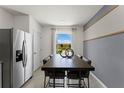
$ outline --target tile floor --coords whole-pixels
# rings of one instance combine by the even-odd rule
[[[41,69],[38,69],[38,70],[34,72],[33,77],[22,87],[25,88],[43,88],[43,86],[44,82],[43,84],[44,78],[44,73],[45,72],[41,71]],[[102,88],[102,87],[96,79],[91,75],[90,76],[90,88]],[[74,82],[75,84],[76,80],[74,80],[69,82]],[[59,80],[60,82],[63,80]]]

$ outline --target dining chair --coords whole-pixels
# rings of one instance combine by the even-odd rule
[[[64,87],[64,83],[65,81],[64,80],[65,76],[65,72],[63,71],[58,70],[56,71],[43,71],[45,72],[44,75],[45,73],[44,82],[44,88],[48,86],[46,85],[53,86],[54,86],[53,84],[54,84],[54,83],[52,83],[49,81],[52,79],[56,79],[54,80],[59,79],[63,79],[63,83],[56,83],[55,81],[55,83],[55,87]],[[43,59],[43,64],[45,64],[53,57],[51,55]],[[46,77],[50,78],[49,79],[47,85],[46,83]]]
[[[79,71],[70,70],[68,71],[67,72],[68,83],[67,81],[68,84],[67,83],[68,86],[69,87],[79,87],[80,85],[80,79],[81,81]],[[77,83],[73,84],[75,83],[72,84],[71,82],[71,85],[69,81],[71,80],[69,79],[74,80],[79,80],[79,83],[75,84]],[[80,57],[78,58],[82,59],[82,56],[78,54],[77,57]]]
[[[44,76],[45,74],[44,81],[44,89],[46,86],[46,78],[51,76],[53,74],[49,71],[44,71]],[[49,56],[43,59],[43,66],[45,64],[50,60],[50,56]],[[50,81],[48,81],[47,86],[49,82]]]
[[[84,70],[86,71],[82,71],[81,74],[81,79],[85,82],[83,82],[86,87],[90,88],[88,87],[90,87],[89,79],[90,71],[88,70]],[[91,60],[87,59],[89,58],[83,57],[82,59],[87,63],[89,63],[87,64],[91,66],[91,62],[92,64]],[[85,79],[85,77],[87,80],[87,84],[88,82],[87,87],[84,79]]]
[[[68,87],[75,87],[75,86],[78,87],[88,87],[89,89],[89,74],[90,72],[86,70],[84,71],[75,71],[69,70],[67,73],[68,83]],[[90,65],[91,65],[91,61],[85,57],[81,56],[77,56],[86,62]],[[70,79],[74,79],[79,81],[79,83],[77,84],[70,84],[69,81]],[[84,80],[84,78],[87,78],[88,85],[87,86]],[[80,85],[82,85],[81,82],[83,80],[84,85],[82,86]],[[76,86],[76,85],[77,85],[78,86]]]

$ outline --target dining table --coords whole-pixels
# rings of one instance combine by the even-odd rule
[[[53,71],[60,70],[58,71],[62,70],[60,71],[65,71],[65,76],[67,76],[67,71],[71,70],[75,71],[79,71],[80,72],[85,70],[90,71],[94,71],[95,69],[96,68],[92,66],[87,63],[87,62],[76,55],[75,55],[71,58],[64,58],[59,55],[52,55],[51,59],[45,64],[40,68],[44,71]],[[53,80],[53,87],[55,87],[55,77]]]

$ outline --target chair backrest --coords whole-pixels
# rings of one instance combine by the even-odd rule
[[[92,62],[90,62],[92,61],[87,58],[83,56],[82,59],[90,65],[91,65]]]
[[[52,56],[51,55],[43,59],[43,64],[45,64],[50,60]]]
[[[77,56],[82,59],[84,57],[78,54]]]
[[[88,70],[86,70],[82,72],[82,77],[88,78],[90,73],[90,71]],[[82,60],[83,60],[90,65],[91,65],[92,62],[90,62],[92,61],[87,58],[83,56]]]

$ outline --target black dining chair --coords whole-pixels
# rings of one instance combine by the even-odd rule
[[[89,88],[90,86],[89,79],[90,71],[88,70],[84,70],[86,71],[82,71],[81,74],[81,78],[84,82],[84,85]],[[87,59],[89,58],[83,57],[82,58],[83,60],[91,66],[91,62],[92,64],[91,60]],[[88,82],[87,86],[84,80],[86,78],[87,80],[87,84]]]
[[[52,83],[49,81],[52,79],[56,79],[54,80],[59,79],[63,79],[63,83],[57,83],[55,82],[55,86],[56,87],[64,87],[64,82],[65,82],[64,80],[65,76],[65,72],[63,71],[58,70],[56,71],[44,71],[45,76],[44,79],[44,88],[48,86],[46,85],[53,86],[54,86],[53,84],[54,84],[54,83]],[[43,59],[43,64],[45,64],[49,61],[51,61],[49,60],[53,57],[51,55]],[[46,83],[46,77],[50,78],[49,79],[47,85]]]
[[[44,76],[45,74],[44,81],[44,89],[46,86],[46,78],[51,76],[53,74],[49,71],[44,71]],[[47,63],[50,59],[52,57],[49,56],[43,59],[43,65]],[[49,83],[49,82],[48,81],[48,83]]]
[[[79,87],[80,85],[80,79],[81,81],[79,71],[70,70],[68,71],[67,72],[68,83],[68,87]],[[75,84],[77,83],[73,84],[71,83],[70,85],[70,81],[69,83],[70,79],[75,80],[79,80],[79,83]],[[78,58],[82,59],[82,56],[78,54],[77,57],[80,57]]]
[[[87,87],[89,88],[89,76],[90,72],[86,70],[82,71],[75,71],[69,70],[67,73],[68,83],[68,87]],[[77,56],[86,62],[90,65],[91,65],[91,61],[85,57],[81,56]],[[75,79],[79,81],[79,83],[77,84],[70,84],[69,81],[71,79]],[[88,85],[87,86],[84,80],[84,78],[87,78]],[[82,85],[81,82],[83,80],[84,85],[82,86],[80,85]]]

